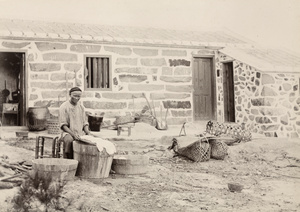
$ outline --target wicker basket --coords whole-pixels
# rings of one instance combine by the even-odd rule
[[[196,162],[201,162],[208,161],[210,158],[211,153],[211,149],[207,139],[205,137],[203,140],[203,138],[185,147],[178,149],[178,153]]]
[[[211,158],[213,158],[219,160],[224,160],[224,159],[228,154],[228,146],[223,141],[216,139],[210,139],[209,141],[211,148]]]
[[[61,131],[59,125],[59,120],[57,119],[48,119],[47,122],[47,126],[48,134],[60,134]]]

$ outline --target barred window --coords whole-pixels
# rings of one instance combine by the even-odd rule
[[[111,65],[111,58],[108,56],[95,56],[89,57],[91,56],[85,56],[85,87],[88,91],[89,89],[98,90],[111,90],[112,86]]]

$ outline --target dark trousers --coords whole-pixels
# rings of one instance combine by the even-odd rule
[[[63,157],[69,159],[74,159],[73,144],[74,139],[73,138],[70,134],[66,134],[63,138],[64,146],[64,150]]]

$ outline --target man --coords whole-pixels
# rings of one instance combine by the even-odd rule
[[[91,135],[89,129],[89,125],[86,118],[85,109],[79,102],[81,97],[82,93],[81,89],[77,87],[74,87],[69,90],[70,100],[63,103],[60,107],[59,112],[59,117],[60,127],[64,133],[62,135],[65,149],[64,156],[69,159],[73,159],[73,140],[80,140],[80,136],[85,135]]]

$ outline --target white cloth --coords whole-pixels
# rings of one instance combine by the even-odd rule
[[[99,151],[103,151],[103,148],[105,148],[106,152],[110,155],[112,155],[116,153],[116,149],[115,145],[111,142],[107,140],[105,140],[101,138],[88,135],[85,135],[81,136],[81,139],[88,140],[92,142],[96,143],[96,145]]]

